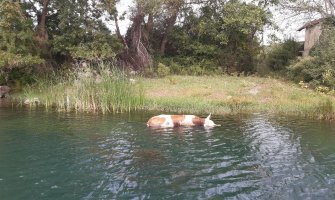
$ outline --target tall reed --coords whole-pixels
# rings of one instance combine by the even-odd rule
[[[55,81],[51,79],[38,81],[36,85],[24,88],[24,91],[22,99],[24,99],[25,103],[31,106],[41,105],[47,108],[54,107],[59,110],[71,111],[98,112],[121,112],[139,109],[143,108],[144,102],[144,90],[140,79],[138,76],[135,83],[127,73],[117,68],[102,63],[94,67],[89,67],[71,72],[66,78],[58,79]]]

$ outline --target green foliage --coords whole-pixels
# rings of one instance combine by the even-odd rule
[[[241,72],[251,72],[255,71],[255,65],[254,67],[255,60],[261,49],[259,41],[257,40],[256,33],[262,30],[263,26],[268,23],[267,18],[269,17],[265,11],[260,7],[250,4],[243,3],[239,1],[231,1],[226,4],[223,11],[225,14],[223,18],[224,26],[224,31],[226,32],[228,40],[227,44],[226,44],[221,57],[221,64],[229,70]]]
[[[300,44],[293,39],[289,39],[285,41],[284,42],[284,43],[272,45],[270,51],[267,55],[266,62],[269,68],[275,71],[278,71],[285,70],[288,65],[289,67],[290,62],[294,60],[298,55],[299,57],[299,51],[301,48],[301,44]]]
[[[319,102],[318,106],[316,106],[315,111],[314,110],[316,116],[317,114],[320,119],[325,119],[330,120],[335,118],[335,111],[333,103],[330,99],[326,99]]]
[[[303,81],[309,84],[312,88],[316,88],[318,86],[326,86],[331,88],[335,88],[335,70],[333,65],[329,65],[328,63],[324,63],[320,61],[318,57],[307,57],[303,58],[299,58],[297,62],[293,64],[288,67],[289,77],[290,75],[292,79],[296,81]]]
[[[184,67],[183,67],[179,64],[176,62],[173,61],[169,62],[169,65],[172,73],[175,74],[183,74],[182,72],[184,71]]]
[[[80,43],[78,46],[70,47],[68,49],[73,58],[80,60],[85,60],[93,62],[111,59],[113,60],[116,56],[116,54],[121,48],[120,44],[115,37],[111,36],[105,36],[105,38],[101,38],[101,40],[98,39],[100,38],[93,39],[93,41],[85,43]]]
[[[0,70],[0,85],[2,85],[6,84],[6,83],[8,79],[7,78],[7,74],[2,70]]]
[[[99,13],[102,11],[95,7],[85,0],[80,0],[75,2],[69,1],[57,1],[54,6],[59,12],[58,17],[58,31],[54,33],[52,43],[54,53],[75,59],[92,61],[94,62],[104,60],[113,59],[120,50],[121,46],[116,37],[112,35],[100,18],[101,14]],[[112,9],[115,2],[111,1],[108,9]],[[65,5],[68,9],[64,9]]]
[[[311,55],[317,57],[321,60],[328,63],[333,64],[335,64],[335,18],[333,19],[328,19],[328,21],[325,21],[323,25],[322,32],[322,33],[316,46],[314,50]]]
[[[1,1],[0,4],[0,67],[11,68],[29,66],[42,63],[44,61],[39,57],[37,49],[34,43],[33,36],[32,24],[31,20],[27,19],[23,12],[19,3],[17,2],[5,1]]]
[[[121,0],[78,0],[74,1],[64,0],[51,1],[41,0],[24,0],[19,3],[1,0],[0,15],[0,67],[14,68],[35,65],[35,71],[29,69],[19,71],[29,76],[38,71],[44,66],[51,72],[64,66],[73,67],[74,62],[84,60],[88,63],[97,63],[108,60],[121,59],[128,65],[135,65],[136,56],[124,56],[130,52],[137,52],[144,49],[154,55],[160,54],[164,36],[168,36],[164,56],[154,61],[157,65],[153,68],[146,71],[153,76],[165,76],[167,74],[210,75],[228,72],[255,72],[255,59],[261,50],[257,35],[269,21],[270,16],[266,9],[270,1],[258,1],[250,3],[240,0],[229,1],[225,0],[211,0],[200,3],[193,1],[188,2],[184,0],[135,0],[134,8],[130,10],[132,16],[138,16],[142,24],[138,36],[141,46],[137,48],[130,45],[134,38],[127,37],[123,38],[119,35],[113,34],[107,25],[123,19],[125,15],[117,12],[116,5]],[[41,16],[46,16],[46,31],[39,32],[41,23]],[[127,36],[134,34],[130,25]],[[5,77],[9,77],[8,71],[2,71]],[[43,10],[46,2],[48,2],[47,9]],[[35,42],[40,48],[36,48]]]
[[[187,68],[187,74],[195,76],[205,75],[205,71],[207,71],[199,65],[193,65]]]
[[[328,91],[335,88],[335,24],[332,19],[327,19],[323,25],[323,31],[320,37],[319,41],[316,46],[310,57],[301,58],[297,60],[297,62],[293,64],[288,68],[291,76],[294,80],[307,82],[310,86],[319,90],[320,91],[325,92],[326,90],[322,89],[324,86],[328,88]]]
[[[6,51],[1,51],[0,49],[0,67],[11,68],[27,66],[29,66],[42,63],[44,61],[38,56],[34,56],[29,54],[29,53],[25,55],[17,53],[14,53]]]
[[[159,63],[157,67],[157,71],[156,69],[158,77],[164,77],[170,74],[170,68],[165,65],[161,63]]]
[[[170,71],[169,74],[182,75],[192,75],[196,76],[207,75],[217,75],[224,74],[224,72],[222,68],[217,66],[218,65],[215,61],[207,59],[199,60],[198,62],[195,57],[179,56],[171,56],[173,57],[168,57],[162,58],[156,57],[156,60],[163,65],[168,67]]]
[[[34,74],[32,69],[30,68],[14,68],[8,71],[4,71],[6,83],[15,81],[16,82],[25,85],[34,83],[36,80],[37,75]]]
[[[223,20],[227,28],[236,29],[238,29],[238,32],[247,35],[254,34],[255,31],[257,31],[261,30],[264,25],[266,21],[266,16],[267,18],[265,11],[255,5],[251,4],[242,3],[239,1],[231,1],[225,5],[224,9],[226,17]]]
[[[263,26],[268,22],[269,15],[260,7],[251,4],[243,3],[240,1],[231,1],[227,3],[220,3],[220,1],[210,1],[213,3],[205,3],[200,9],[199,14],[191,9],[185,11],[184,21],[181,25],[176,26],[170,37],[171,42],[168,45],[166,54],[175,61],[179,65],[199,70],[201,68],[206,71],[216,71],[218,66],[225,69],[229,72],[233,71],[246,72],[254,71],[254,61],[261,49],[256,36],[258,32],[262,30]],[[209,65],[201,63],[209,63],[213,63]]]
[[[319,64],[319,63],[316,58],[312,57],[306,57],[302,58],[298,58],[297,62],[294,63],[288,67],[288,72],[291,77],[292,78],[297,81],[311,82],[311,81],[320,79],[323,69],[318,68]]]
[[[41,79],[32,87],[24,87],[24,93],[21,100],[24,101],[31,106],[36,106],[34,99],[37,99],[40,105],[47,108],[54,107],[59,110],[89,112],[101,112],[105,113],[110,112],[121,112],[134,110],[143,108],[144,102],[144,91],[138,77],[134,77],[138,80],[134,83],[130,82],[126,73],[108,64],[101,63],[95,67],[91,66],[86,68],[76,70],[71,72],[72,76],[64,77],[61,79],[57,77],[46,79]],[[58,79],[55,84],[54,80],[55,80]]]

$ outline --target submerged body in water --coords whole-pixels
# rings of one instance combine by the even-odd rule
[[[146,125],[149,127],[169,127],[188,126],[200,126],[209,127],[220,126],[215,124],[211,119],[210,121],[211,114],[206,118],[205,119],[194,115],[160,115],[150,118]]]

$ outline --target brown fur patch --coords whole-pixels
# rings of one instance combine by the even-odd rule
[[[174,124],[174,126],[180,126],[182,121],[186,118],[185,117],[184,115],[171,115],[172,120]]]
[[[159,117],[160,116],[156,116],[151,118],[150,118],[148,122],[147,123],[148,126],[159,126],[163,124],[165,122],[165,118]]]
[[[193,124],[196,126],[200,126],[204,125],[205,121],[206,120],[197,116],[195,116],[192,120]]]

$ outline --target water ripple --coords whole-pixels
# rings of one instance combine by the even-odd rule
[[[145,126],[146,115],[134,116],[115,115],[109,116],[97,116],[69,114],[53,114],[19,112],[0,116],[0,193],[4,199],[152,199],[320,199],[333,199],[335,195],[335,146],[334,126],[327,124],[322,125],[293,119],[274,119],[268,116],[258,115],[243,117],[234,116],[216,120],[223,126],[212,129],[206,129],[199,127],[184,127],[160,129],[152,129]]]

